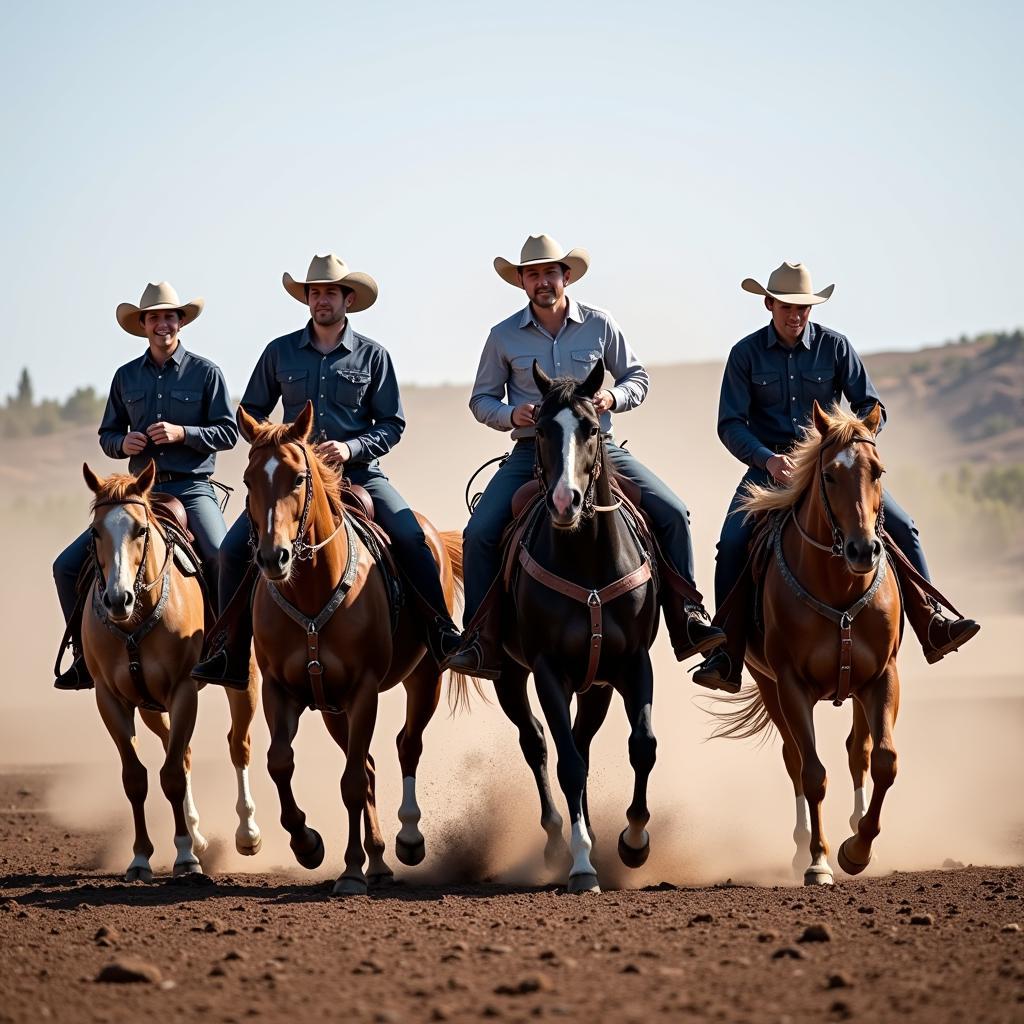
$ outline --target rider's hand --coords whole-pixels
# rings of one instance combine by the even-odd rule
[[[329,465],[344,465],[351,457],[351,451],[347,443],[328,440],[315,445],[315,450],[322,460]]]
[[[178,443],[182,442],[186,436],[183,426],[161,421],[151,425],[145,433],[158,445]]]
[[[526,427],[533,426],[536,407],[533,403],[524,403],[513,408],[512,417],[512,422],[515,427]]]
[[[612,392],[606,389],[601,389],[594,397],[593,403],[596,411],[600,415],[615,408],[615,398]]]
[[[140,431],[132,431],[126,435],[122,442],[121,447],[124,454],[131,456],[139,453],[143,451],[147,445],[148,441],[147,435]]]
[[[792,460],[789,456],[776,454],[768,459],[765,467],[774,480],[778,483],[783,484],[789,484],[795,466]]]

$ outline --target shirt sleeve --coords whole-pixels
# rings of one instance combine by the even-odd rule
[[[346,442],[350,450],[352,462],[368,462],[386,455],[400,440],[406,425],[397,378],[389,353],[383,347],[376,352],[373,378],[371,382],[370,411],[373,422],[372,427],[357,437]]]
[[[608,316],[607,323],[608,328],[604,344],[604,357],[606,367],[616,381],[611,391],[615,399],[613,408],[615,412],[625,412],[636,408],[642,404],[648,394],[650,383],[648,373],[625,338],[619,326],[612,318]]]
[[[510,370],[510,365],[503,352],[496,332],[492,329],[484,345],[469,403],[470,410],[478,421],[498,431],[510,431],[513,427],[512,416],[513,408],[505,400]]]
[[[757,438],[749,426],[749,417],[751,398],[751,368],[745,350],[739,344],[732,349],[727,361],[721,388],[718,423],[718,434],[722,442],[734,457],[748,466],[763,469],[774,453]]]
[[[842,388],[854,414],[861,418],[869,414],[876,404],[880,405],[881,417],[878,432],[882,431],[887,418],[885,407],[860,358],[847,338],[840,336],[837,354],[837,363],[843,375]]]
[[[104,454],[113,459],[126,459],[130,457],[122,450],[122,444],[130,429],[130,418],[121,396],[120,377],[118,373],[113,379],[99,429],[99,443]]]
[[[184,444],[197,451],[208,454],[233,448],[237,441],[238,431],[234,416],[232,413],[225,379],[219,368],[213,366],[208,370],[204,390],[204,396],[206,413],[204,425],[184,426],[185,435]]]

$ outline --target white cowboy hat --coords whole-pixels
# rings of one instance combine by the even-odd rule
[[[305,280],[296,280],[287,272],[283,273],[282,283],[288,294],[305,305],[309,305],[305,291],[308,286],[316,284],[337,284],[354,292],[354,299],[347,312],[353,313],[365,310],[374,304],[378,295],[378,286],[374,279],[365,273],[350,271],[347,265],[331,252],[323,256],[314,256],[310,264]]]
[[[831,296],[835,286],[831,284],[819,292],[814,292],[810,271],[803,263],[792,263],[784,262],[770,274],[766,288],[750,277],[741,282],[741,288],[748,292],[774,298],[786,303],[797,305],[814,305],[827,301]]]
[[[178,311],[182,319],[181,326],[194,321],[203,310],[205,303],[204,298],[197,298],[188,303],[181,303],[175,290],[168,282],[164,281],[156,284],[149,283],[143,293],[138,305],[126,302],[120,303],[117,307],[115,315],[118,323],[126,332],[139,337],[147,337],[146,333],[141,324],[140,316],[149,311],[173,309]]]
[[[493,264],[496,271],[503,280],[516,287],[522,287],[518,278],[518,272],[526,266],[562,263],[570,268],[573,282],[578,281],[588,270],[590,263],[589,253],[580,247],[565,251],[556,240],[545,234],[536,236],[529,236],[522,248],[519,263],[514,263],[499,256],[494,259]]]

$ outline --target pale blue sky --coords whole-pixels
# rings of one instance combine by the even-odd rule
[[[499,280],[490,265],[495,254],[515,257],[527,233],[543,231],[591,250],[593,266],[576,297],[611,310],[642,357],[652,363],[714,359],[765,319],[757,299],[738,290],[743,276],[765,277],[783,258],[808,262],[818,287],[836,281],[836,296],[817,317],[850,335],[861,351],[913,346],[1024,322],[1020,267],[1024,8],[1018,3],[530,3],[155,3],[4,5],[0,39],[2,236],[0,254],[4,301],[2,394],[12,390],[20,365],[29,365],[39,393],[62,395],[81,383],[105,389],[114,370],[143,344],[117,329],[113,311],[119,300],[137,301],[147,280],[172,280],[184,300],[202,294],[208,308],[185,343],[220,363],[237,395],[266,341],[303,324],[305,311],[280,286],[281,271],[303,276],[311,254],[331,250],[378,279],[382,298],[353,323],[392,351],[402,382],[471,381],[488,326],[522,306],[521,294]]]

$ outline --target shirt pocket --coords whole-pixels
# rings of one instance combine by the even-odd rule
[[[583,381],[594,368],[602,354],[601,349],[585,349],[570,351],[570,372],[574,379]]]
[[[751,389],[752,403],[755,407],[764,409],[778,406],[782,403],[783,392],[780,374],[776,372],[755,372],[751,373]]]
[[[371,379],[370,372],[356,370],[344,369],[338,371],[335,386],[335,399],[338,405],[348,408],[358,408],[363,404]]]
[[[146,393],[143,389],[125,392],[122,395],[131,430],[144,430],[149,425],[145,420],[146,403],[145,399]]]
[[[517,390],[519,394],[517,398],[524,394],[532,398],[539,400],[538,388],[533,377],[533,370],[534,356],[517,356],[510,359],[511,371],[511,382]],[[509,397],[510,401],[516,401],[510,390]]]
[[[202,391],[186,389],[172,389],[170,393],[170,421],[179,425],[199,425],[202,409]]]
[[[281,393],[283,402],[286,407],[292,407],[304,404],[307,398],[307,388],[308,370],[279,370],[275,376]]]
[[[822,371],[807,371],[802,374],[802,387],[804,403],[809,411],[813,400],[817,400],[823,409],[828,409],[837,398],[834,372]]]

